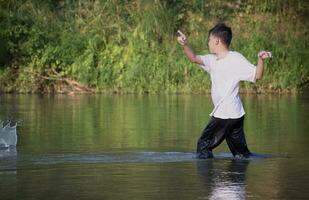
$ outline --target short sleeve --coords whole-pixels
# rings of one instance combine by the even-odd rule
[[[251,64],[245,57],[240,54],[238,55],[240,55],[238,59],[239,59],[237,63],[237,64],[239,68],[238,70],[239,78],[242,81],[249,81],[254,83],[256,80],[255,75],[256,77],[256,69],[255,65]]]
[[[211,55],[207,54],[209,55],[198,55],[201,59],[203,63],[204,64],[200,65],[200,67],[209,73],[211,69]]]

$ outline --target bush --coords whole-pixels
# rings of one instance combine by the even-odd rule
[[[5,91],[30,92],[48,92],[57,91],[58,85],[65,80],[77,81],[86,87],[101,91],[152,93],[165,92],[175,93],[180,92],[201,93],[208,92],[210,88],[209,77],[197,66],[189,63],[176,41],[176,32],[179,28],[188,34],[190,42],[197,53],[202,54],[207,53],[207,37],[208,29],[218,21],[224,20],[232,27],[234,35],[232,43],[232,49],[240,52],[246,56],[252,63],[256,63],[256,55],[259,50],[265,49],[273,51],[274,59],[268,62],[264,79],[256,85],[244,84],[244,88],[249,91],[300,90],[308,85],[309,70],[306,59],[308,48],[308,23],[306,19],[306,1],[302,0],[272,1],[267,0],[257,1],[250,0],[240,1],[190,1],[174,0],[170,1],[162,0],[145,1],[137,0],[130,1],[90,0],[81,1],[73,0],[42,1],[30,0],[24,1],[9,0],[0,2],[0,54],[0,90]]]

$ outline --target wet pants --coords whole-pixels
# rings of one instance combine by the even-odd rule
[[[204,130],[203,130],[202,134],[197,143],[197,157],[202,159],[207,158],[213,158],[212,150],[220,144],[221,144],[224,139],[226,139],[228,146],[234,157],[243,157],[248,158],[251,154],[247,146],[245,136],[243,125],[244,123],[244,115],[240,118],[236,119],[223,119],[217,118],[212,116],[208,124]]]

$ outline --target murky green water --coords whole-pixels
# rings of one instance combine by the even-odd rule
[[[209,96],[197,95],[144,96],[126,95],[121,96],[87,95],[68,96],[64,95],[52,96],[22,95],[1,95],[0,100],[0,119],[17,119],[22,122],[18,128],[19,140],[16,150],[0,150],[0,199],[65,199],[229,199],[309,199],[309,155],[309,97],[305,95],[299,96],[242,96],[246,111],[245,127],[247,140],[250,150],[258,154],[256,158],[245,161],[233,160],[225,142],[213,152],[217,159],[202,161],[196,160],[194,156],[196,141],[208,121],[212,106]]]

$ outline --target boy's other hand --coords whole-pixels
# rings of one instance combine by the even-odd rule
[[[176,32],[180,35],[177,37],[177,41],[183,46],[187,44],[187,38],[185,34],[184,34],[179,30]]]
[[[272,53],[267,51],[260,51],[258,54],[258,58],[262,59],[263,60],[267,58],[272,58]]]

